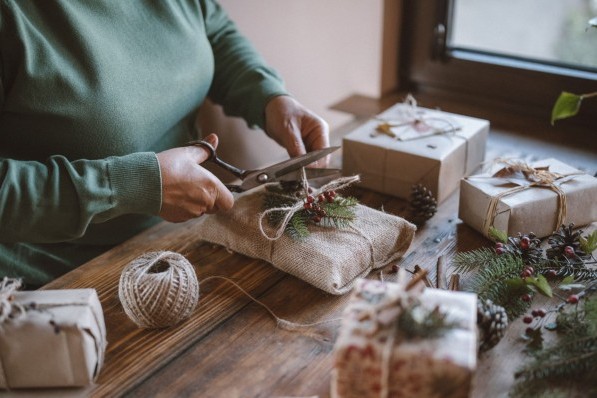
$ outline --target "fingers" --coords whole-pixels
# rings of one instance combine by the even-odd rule
[[[193,160],[196,164],[200,164],[204,162],[209,159],[210,155],[210,151],[206,148],[200,145],[195,145],[188,147],[190,153],[193,158]],[[215,149],[216,149],[219,143],[218,135],[214,134],[210,134],[202,139],[207,142]]]

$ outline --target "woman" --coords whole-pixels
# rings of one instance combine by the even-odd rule
[[[195,136],[193,125],[197,108],[207,96],[224,107],[227,114],[243,117],[250,126],[261,127],[293,156],[328,146],[328,128],[324,122],[288,95],[280,78],[267,66],[214,0],[185,0],[141,1],[98,0],[87,2],[62,0],[34,1],[5,0],[0,7],[0,233],[0,276],[22,277],[29,288],[44,284],[162,219],[179,222],[208,213],[226,210],[233,206],[233,197],[218,179],[199,165],[207,156],[202,148],[181,146]],[[217,147],[217,136],[211,135],[206,138]]]

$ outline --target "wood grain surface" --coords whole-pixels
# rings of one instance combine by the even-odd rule
[[[161,223],[47,285],[43,289],[92,288],[97,290],[103,307],[108,335],[108,344],[105,364],[95,385],[82,389],[8,392],[6,396],[184,397],[329,397],[333,345],[339,324],[338,320],[348,296],[332,296],[277,270],[266,262],[245,257],[201,241],[194,230],[200,219],[181,224]],[[171,250],[184,254],[195,267],[200,283],[200,298],[198,307],[189,320],[175,327],[163,330],[140,330],[124,313],[117,296],[119,276],[124,266],[143,253],[156,250]],[[458,191],[439,206],[438,213],[418,231],[411,247],[404,258],[395,264],[411,270],[417,265],[428,270],[430,280],[435,281],[436,266],[439,256],[446,256],[444,268],[448,278],[451,272],[450,260],[455,253],[487,245],[489,241],[457,219]],[[513,382],[513,373],[524,358],[518,336],[525,326],[517,320],[497,347],[480,358],[472,397],[505,397]],[[352,187],[349,193],[368,206],[408,218],[407,201]],[[201,284],[202,280],[211,275],[229,276],[281,318],[298,323],[328,322],[298,331],[290,331],[279,328],[272,316],[228,283],[217,279]],[[390,281],[397,276],[388,267],[369,276]]]

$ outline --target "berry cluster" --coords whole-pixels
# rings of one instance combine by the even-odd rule
[[[310,194],[312,191],[306,196],[305,201],[303,206],[309,217],[314,223],[319,223],[327,214],[323,207],[324,203],[333,203],[336,197],[336,192],[332,190],[318,194],[316,201],[314,196]]]
[[[550,310],[548,311],[542,308],[532,310],[530,316],[529,314],[525,315],[522,319],[523,322],[530,325],[536,321],[535,327],[530,326],[525,330],[526,335],[531,335],[539,328],[543,325],[545,316],[551,312],[555,313],[560,311],[563,306],[567,304],[578,304],[580,300],[580,297],[584,294],[571,294],[565,299],[563,299],[564,303],[560,304],[556,309]],[[525,296],[529,296],[529,300],[530,302],[530,297],[527,293]],[[523,300],[526,301],[528,300],[524,300],[524,296],[523,295]]]

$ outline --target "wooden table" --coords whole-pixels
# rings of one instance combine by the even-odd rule
[[[308,323],[338,318],[347,301],[348,296],[332,296],[276,269],[264,261],[254,260],[202,241],[194,231],[199,219],[181,224],[161,223],[47,285],[44,289],[93,288],[97,290],[103,307],[108,335],[106,361],[96,385],[83,389],[58,390],[37,392],[41,396],[146,397],[150,396],[203,397],[329,397],[333,345],[339,324],[334,321],[317,328],[316,336],[279,329],[270,315],[228,283],[220,280],[211,280],[201,285],[199,306],[190,319],[175,327],[164,330],[140,330],[124,314],[117,295],[118,282],[123,266],[147,251],[170,250],[184,254],[195,267],[200,281],[211,275],[222,275],[233,279],[282,318],[295,322]],[[446,255],[448,260],[457,252],[474,249],[491,243],[457,219],[458,191],[440,206],[437,214],[424,226],[419,229],[408,253],[398,264],[411,270],[417,264],[429,270],[431,280],[435,279],[435,265],[439,255]],[[473,397],[492,397],[505,396],[513,383],[513,373],[523,359],[521,342],[517,338],[524,326],[518,320],[509,329],[507,335],[496,348],[481,356],[474,382]],[[406,201],[355,188],[351,192],[364,204],[402,217],[408,214]],[[388,273],[386,268],[383,279],[391,281],[396,276]],[[31,395],[31,392],[11,392],[14,396]],[[379,272],[374,272],[369,277],[379,279]]]

